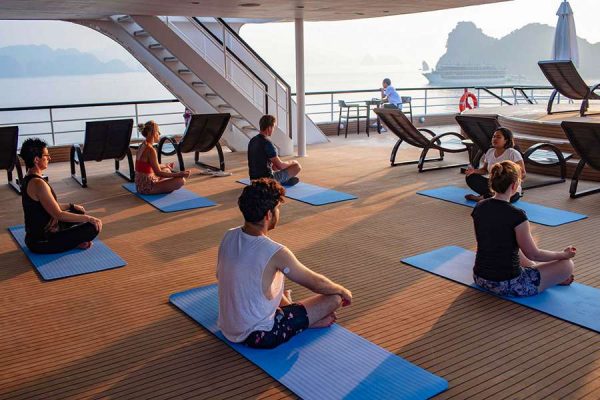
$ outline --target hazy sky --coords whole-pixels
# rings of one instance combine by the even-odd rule
[[[515,0],[508,2],[425,13],[359,20],[336,22],[305,23],[305,44],[307,72],[325,71],[339,68],[342,60],[351,57],[359,59],[368,53],[382,64],[402,65],[403,68],[416,69],[420,67],[420,61],[425,60],[432,66],[444,52],[447,36],[459,21],[472,21],[488,35],[499,38],[528,23],[536,22],[556,26],[556,13],[560,0]],[[135,62],[126,51],[106,37],[87,28],[70,23],[54,21],[0,21],[0,47],[19,44],[45,44],[54,48],[75,48],[93,53],[103,60],[118,58],[130,63]],[[293,75],[294,55],[294,28],[292,23],[248,24],[241,29],[242,36],[254,46],[260,54],[285,76]],[[574,12],[578,35],[593,43],[600,42],[600,25],[597,21],[600,10],[600,0],[569,0]],[[353,65],[342,65],[351,68]]]

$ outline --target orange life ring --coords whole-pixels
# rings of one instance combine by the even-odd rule
[[[459,103],[459,111],[462,112],[466,109],[470,109],[477,108],[478,106],[478,101],[477,97],[473,93],[466,91],[465,92],[461,97]],[[473,106],[469,103],[468,99],[472,100]]]

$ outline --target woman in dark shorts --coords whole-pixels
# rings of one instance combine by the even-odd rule
[[[473,210],[472,214],[477,242],[477,253],[473,272],[475,283],[481,287],[499,295],[520,297],[535,295],[544,290],[555,285],[569,285],[573,280],[574,263],[571,259],[576,255],[576,248],[570,246],[559,252],[539,249],[531,235],[529,222],[525,212],[511,204],[510,200],[519,188],[521,172],[518,165],[511,161],[504,161],[492,166],[489,179],[490,189],[495,192],[494,197],[480,201]]]
[[[50,160],[47,144],[39,139],[26,139],[21,147],[20,156],[26,164],[27,172],[22,184],[22,202],[25,220],[25,243],[30,250],[36,253],[60,253],[77,247],[84,249],[91,247],[92,241],[101,230],[102,226],[100,219],[85,214],[85,209],[80,205],[58,203],[56,195],[51,187],[42,177],[42,173],[47,167]]]

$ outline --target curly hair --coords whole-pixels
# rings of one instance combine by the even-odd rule
[[[260,222],[265,216],[268,211],[273,211],[277,205],[284,202],[285,189],[274,179],[266,178],[261,178],[252,181],[250,185],[246,186],[243,190],[241,195],[238,200],[238,205],[244,217],[245,221],[252,223]]]
[[[35,157],[41,158],[43,154],[43,149],[48,147],[46,142],[38,138],[29,138],[24,141],[21,148],[19,156],[23,159],[27,169],[32,168],[36,165],[34,163]]]
[[[521,169],[519,165],[511,161],[507,160],[494,164],[491,169],[488,182],[491,190],[497,193],[505,193],[511,185],[518,182],[521,176]]]

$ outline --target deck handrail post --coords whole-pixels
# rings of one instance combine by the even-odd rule
[[[50,127],[51,129],[52,144],[53,146],[56,145],[55,136],[55,132],[54,125],[52,108],[49,108]]]

